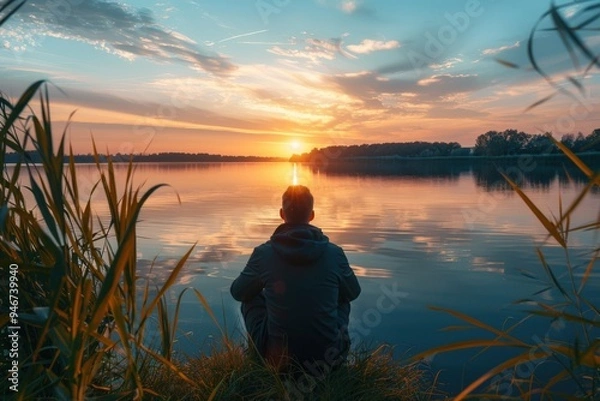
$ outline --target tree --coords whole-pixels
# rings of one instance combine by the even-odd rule
[[[502,134],[505,141],[505,154],[508,155],[520,154],[523,153],[525,146],[529,139],[529,135],[523,132],[512,129],[506,129]]]
[[[525,153],[530,154],[547,154],[552,152],[555,147],[554,145],[548,136],[544,134],[535,134],[530,137],[526,144],[524,149]]]
[[[504,155],[506,150],[506,140],[502,134],[497,131],[489,131],[477,137],[474,150],[474,155],[485,156],[497,156]]]

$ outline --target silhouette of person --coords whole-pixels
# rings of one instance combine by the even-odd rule
[[[342,364],[346,360],[350,344],[348,333],[350,302],[357,298],[362,290],[342,248],[330,242],[320,229],[310,224],[314,218],[313,197],[308,188],[300,185],[289,186],[282,197],[281,217],[285,222],[278,226],[268,241],[254,249],[244,269],[232,284],[230,290],[233,297],[242,303],[242,312],[251,345],[266,361],[282,370],[288,368],[292,359],[317,375]]]

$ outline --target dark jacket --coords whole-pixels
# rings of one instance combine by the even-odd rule
[[[348,315],[350,310],[349,302],[357,298],[361,290],[357,279],[353,272],[343,251],[340,247],[330,242],[320,229],[309,224],[292,224],[284,223],[277,228],[269,241],[255,248],[245,268],[231,286],[231,294],[237,301],[248,302],[264,290],[267,312],[268,344],[287,347],[289,354],[299,360],[318,360],[327,362],[337,351],[338,355],[349,343],[347,336]]]

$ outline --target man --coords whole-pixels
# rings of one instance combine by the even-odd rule
[[[292,359],[306,367],[318,365],[320,370],[337,366],[345,361],[350,345],[348,334],[348,326],[351,301],[357,298],[361,290],[357,280],[342,249],[329,241],[320,229],[310,224],[314,218],[313,197],[307,187],[296,185],[288,188],[283,195],[280,215],[284,222],[275,231],[269,241],[255,248],[247,264],[237,279],[232,283],[231,294],[237,300],[242,302],[242,313],[250,339],[260,355],[273,365],[282,368],[287,366]]]

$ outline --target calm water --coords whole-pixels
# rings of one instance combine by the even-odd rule
[[[355,343],[394,343],[398,357],[406,357],[432,346],[461,338],[490,338],[480,331],[444,332],[441,328],[462,323],[445,313],[428,310],[430,305],[456,309],[500,328],[524,316],[511,302],[527,297],[544,288],[544,284],[523,276],[522,269],[546,279],[534,248],[541,244],[550,264],[560,272],[564,271],[563,252],[549,240],[546,244],[544,230],[515,193],[507,189],[499,177],[468,168],[440,169],[424,174],[368,171],[362,173],[346,169],[317,169],[286,163],[219,164],[154,164],[138,166],[138,180],[147,179],[147,185],[164,182],[173,187],[161,190],[151,198],[141,216],[139,258],[145,267],[157,256],[152,276],[160,282],[178,257],[197,242],[194,252],[172,295],[173,301],[183,287],[194,286],[205,295],[228,333],[239,338],[243,329],[238,304],[229,296],[229,285],[243,267],[254,246],[266,241],[280,221],[278,215],[281,193],[292,183],[307,185],[315,196],[316,225],[345,250],[363,288],[361,296],[353,304],[351,329]],[[180,323],[180,351],[196,354],[218,343],[218,331],[197,301],[191,295],[186,297]],[[494,362],[497,355],[490,351],[472,360],[472,354],[437,355],[431,362],[434,369],[445,369],[440,382],[452,383],[447,388],[452,391]],[[581,184],[570,183],[559,173],[545,174],[545,178],[532,180],[526,191],[544,212],[558,212],[559,192],[565,205],[574,198]],[[599,241],[592,233],[580,233],[569,238],[574,251],[573,264],[587,260],[581,254]],[[518,333],[524,339],[559,333],[562,328],[532,323]],[[591,193],[581,206],[581,222],[598,215],[600,194]],[[82,165],[79,173],[92,179],[96,168]],[[544,292],[537,297],[550,302],[556,301],[557,293]],[[594,275],[589,292],[597,292],[600,280]]]

